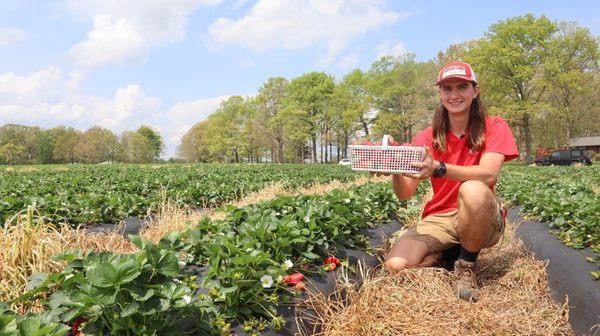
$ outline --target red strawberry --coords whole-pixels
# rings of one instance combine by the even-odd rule
[[[324,270],[327,271],[332,271],[336,269],[336,264],[332,263],[328,264],[325,264],[324,266]]]
[[[305,287],[303,283],[301,282],[300,282],[295,285],[295,289],[301,291],[305,291],[306,288]]]
[[[340,265],[340,261],[337,257],[333,256],[328,256],[330,257],[325,258],[324,263],[325,265],[329,264],[333,264],[337,266]]]
[[[82,335],[81,331],[79,329],[81,324],[86,322],[87,321],[85,318],[81,317],[77,317],[73,323],[72,328],[72,332],[74,336],[78,336]]]
[[[286,276],[283,278],[283,282],[288,285],[295,285],[302,282],[304,279],[304,274],[300,273],[297,272]]]

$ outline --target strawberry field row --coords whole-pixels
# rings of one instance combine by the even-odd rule
[[[79,165],[39,166],[27,169],[14,169],[0,168],[0,224],[4,222],[29,205],[36,204],[36,208],[51,222],[65,221],[72,224],[87,223],[114,223],[124,218],[144,216],[149,209],[153,209],[164,199],[175,200],[181,204],[197,207],[212,207],[238,199],[250,193],[258,191],[275,182],[279,182],[287,190],[338,180],[344,182],[355,179],[359,175],[346,167],[337,166],[297,165],[247,165],[200,164],[196,165],[157,165],[151,166],[129,165]]]
[[[323,196],[280,197],[243,208],[228,208],[228,216],[222,220],[203,219],[190,231],[167,235],[158,245],[143,241],[137,236],[132,239],[140,251],[127,255],[109,253],[71,252],[58,257],[69,265],[60,273],[35,275],[30,282],[31,291],[21,297],[20,301],[41,300],[45,313],[23,317],[4,309],[0,327],[0,334],[16,330],[46,328],[46,334],[65,335],[67,325],[91,335],[117,334],[124,335],[181,335],[185,332],[208,334],[228,334],[233,321],[240,323],[245,331],[259,333],[267,328],[278,330],[285,322],[276,312],[276,306],[301,292],[303,274],[317,274],[345,264],[333,256],[342,248],[365,246],[365,238],[360,231],[386,221],[393,212],[401,217],[416,214],[420,209],[415,200],[400,207],[388,183],[375,183],[343,190],[335,190]]]
[[[554,233],[568,246],[576,249],[589,248],[596,254],[600,254],[600,167],[596,166],[575,168],[571,167],[527,167],[509,166],[502,174],[497,190],[503,198],[513,204],[521,207],[524,213],[546,223],[552,228],[556,229]],[[600,278],[600,271],[592,273],[595,279]],[[599,262],[593,258],[590,262]]]

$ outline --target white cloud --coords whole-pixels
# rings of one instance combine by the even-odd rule
[[[347,70],[354,69],[358,63],[359,59],[359,55],[355,53],[351,53],[341,58],[338,63],[340,67]]]
[[[86,1],[74,0],[69,0],[64,3],[64,8],[69,12],[84,20],[94,19],[94,28],[86,34],[86,39],[77,44],[65,55],[66,59],[81,67],[88,68],[100,66],[107,64],[120,64],[142,60],[151,48],[161,44],[174,42],[181,39],[185,36],[185,29],[189,16],[201,6],[210,6],[218,4],[223,0],[90,0]]]
[[[251,0],[238,0],[233,4],[232,8],[235,9],[239,8],[243,6]]]
[[[217,110],[221,102],[230,97],[222,94],[221,96],[216,97],[196,100],[187,102],[182,102],[178,103],[169,109],[166,113],[166,115],[169,121],[168,125],[165,129],[165,141],[168,148],[175,148],[180,142],[182,136],[195,124],[206,119],[211,114]]]
[[[152,121],[154,114],[158,113],[159,100],[148,96],[142,91],[139,85],[130,85],[116,91],[114,98],[106,99],[92,95],[82,94],[79,89],[80,74],[75,72],[66,77],[60,68],[52,66],[25,76],[21,76],[11,73],[0,75],[0,117],[3,122],[33,124],[47,127],[59,124],[65,124],[76,127],[85,128],[95,125],[106,127],[119,132],[129,127],[134,127],[145,121]]]
[[[125,130],[135,130],[143,123],[158,128],[165,141],[168,156],[173,155],[182,136],[196,123],[205,119],[218,108],[220,103],[230,96],[221,96],[178,103],[167,109],[162,109],[160,100],[146,94],[139,85],[132,84],[116,90],[114,96],[108,99],[80,92],[81,73],[75,72],[65,75],[61,68],[52,66],[36,72],[22,76],[12,73],[0,74],[0,120],[4,123],[15,123],[40,126],[46,128],[62,125],[73,127],[83,130],[95,125],[107,128],[118,134]]]
[[[14,45],[19,43],[24,40],[26,36],[26,32],[20,29],[12,27],[5,27],[0,29],[0,46],[5,46]]]
[[[68,84],[69,79],[65,79],[61,69],[55,66],[51,66],[26,76],[22,76],[12,73],[7,73],[0,75],[0,101],[5,104],[11,104],[30,103],[38,101],[52,101],[57,99],[71,88]]]
[[[144,57],[149,47],[147,42],[143,36],[139,34],[134,26],[126,19],[120,19],[114,22],[110,16],[106,15],[101,15],[94,18],[94,30],[89,32],[86,40],[81,42],[72,48],[66,56],[66,59],[72,61],[78,67],[88,68],[103,65],[109,63],[114,63],[121,64],[138,60]]]
[[[404,44],[400,42],[394,44],[392,41],[387,41],[381,44],[376,47],[377,55],[377,59],[378,59],[384,56],[400,57],[408,53],[408,51]]]
[[[293,50],[316,46],[324,46],[326,56],[319,62],[324,65],[330,63],[355,39],[374,29],[386,24],[393,23],[407,15],[403,13],[383,10],[381,1],[375,0],[332,0],[328,1],[314,0],[259,0],[244,17],[236,20],[228,18],[220,18],[211,24],[207,31],[208,35],[217,45],[240,45],[256,52],[264,52],[276,49]]]

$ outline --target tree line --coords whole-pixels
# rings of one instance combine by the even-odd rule
[[[403,142],[410,142],[415,133],[429,125],[433,112],[439,102],[434,84],[438,69],[451,60],[465,60],[474,67],[482,90],[482,97],[490,114],[503,116],[512,128],[524,160],[531,163],[535,147],[566,147],[572,137],[600,135],[599,76],[599,40],[586,29],[571,22],[554,22],[543,16],[524,15],[507,19],[491,26],[482,38],[450,46],[447,50],[439,52],[435,59],[419,63],[412,54],[396,57],[384,57],[374,62],[368,70],[353,70],[338,81],[324,72],[309,72],[291,80],[280,77],[269,78],[254,97],[233,96],[222,103],[216,112],[194,126],[184,135],[178,148],[178,157],[190,162],[333,162],[346,156],[348,144],[359,138],[380,139],[383,134],[390,134]]]
[[[12,124],[7,124],[0,127],[0,164],[20,164],[37,163],[41,164],[58,163],[99,163],[103,162],[146,163],[158,160],[163,149],[163,141],[158,131],[148,126],[143,125],[135,131],[125,131],[119,137],[107,129],[97,126],[92,127],[84,132],[70,127],[60,126],[45,130],[38,127]]]

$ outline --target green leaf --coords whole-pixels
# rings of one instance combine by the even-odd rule
[[[137,288],[133,291],[130,291],[130,294],[134,300],[138,301],[142,301],[142,302],[147,300],[154,295],[155,291],[154,289],[148,289],[144,294],[142,288]],[[137,293],[140,292],[142,293]]]
[[[30,277],[29,281],[27,285],[27,290],[32,290],[37,287],[45,283],[48,279],[48,274],[46,273],[36,273]]]
[[[173,253],[167,253],[160,259],[156,266],[156,271],[166,276],[173,277],[177,276],[179,274],[180,268],[178,263],[178,259],[176,257]]]
[[[130,235],[129,238],[130,240],[138,249],[143,250],[145,245],[144,241],[142,239],[139,235]]]
[[[101,288],[92,286],[90,290],[90,296],[94,302],[100,305],[104,305],[106,306],[114,304],[117,292],[117,288],[115,287]]]
[[[126,306],[121,312],[121,317],[128,317],[137,313],[140,307],[139,303],[135,302],[131,302],[126,305]]]
[[[92,284],[99,287],[106,287],[119,286],[131,282],[141,274],[138,263],[134,259],[126,257],[118,259],[112,264],[101,264],[89,270],[86,276],[90,282]]]
[[[19,326],[20,331],[21,335],[26,336],[35,336],[39,335],[39,331],[41,324],[39,320],[33,317],[28,317],[20,321]]]
[[[309,259],[313,260],[321,258],[316,254],[311,252],[303,252],[302,255]]]

